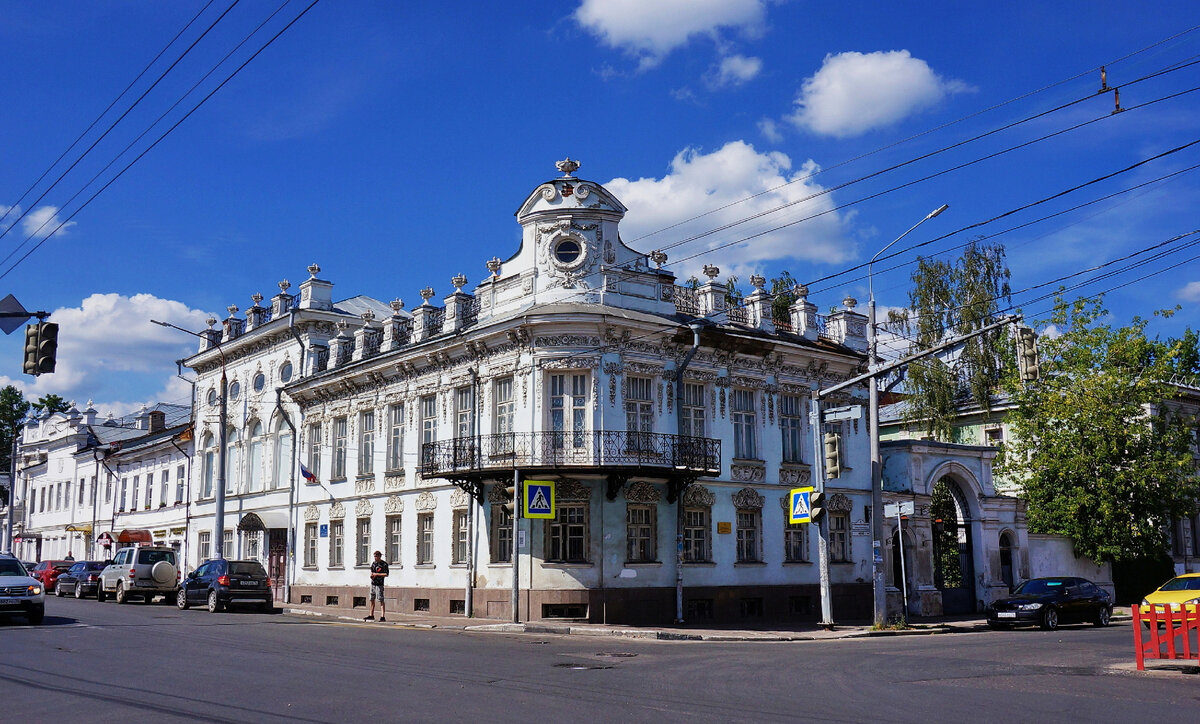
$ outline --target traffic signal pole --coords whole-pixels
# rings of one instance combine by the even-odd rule
[[[820,586],[821,612],[820,626],[831,631],[834,626],[832,615],[831,588],[829,563],[828,516],[822,515],[817,519],[818,539],[818,562]],[[815,491],[821,494],[825,492],[824,458],[821,411],[821,391],[814,386],[811,396],[810,413],[810,425],[812,430],[813,448],[812,481]]]

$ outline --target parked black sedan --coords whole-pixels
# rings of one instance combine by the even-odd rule
[[[208,611],[214,613],[221,611],[232,605],[252,604],[267,612],[273,610],[273,593],[268,575],[261,563],[255,560],[232,561],[221,559],[211,559],[205,561],[182,581],[177,591],[176,603],[179,609],[184,610],[194,605],[206,606]]]
[[[87,596],[95,596],[100,573],[111,561],[80,561],[75,563],[66,571],[61,574],[57,580],[55,595],[60,597],[67,595],[73,595],[77,598],[83,598]]]
[[[1062,623],[1090,622],[1097,626],[1108,626],[1112,612],[1112,600],[1110,594],[1087,579],[1075,577],[1047,577],[1027,580],[1019,586],[1008,596],[993,602],[988,609],[986,618],[991,628],[1005,628],[1012,625],[1037,625],[1046,630],[1054,630]]]

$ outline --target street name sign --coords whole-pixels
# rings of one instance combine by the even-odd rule
[[[896,517],[904,515],[914,515],[915,511],[915,505],[913,501],[903,501],[905,502],[886,504],[884,508],[885,517]]]
[[[862,405],[852,405],[848,406],[828,409],[823,412],[823,419],[827,422],[846,420],[859,419],[862,417]]]
[[[555,505],[555,485],[553,481],[536,481],[526,480],[523,486],[523,516],[532,519],[552,519],[556,516]]]
[[[813,487],[802,487],[790,490],[789,495],[789,523],[794,524],[811,523],[810,506],[810,496],[814,489]]]

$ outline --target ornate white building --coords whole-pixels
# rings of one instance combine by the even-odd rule
[[[212,319],[199,353],[186,362],[197,372],[196,448],[189,549],[202,558],[212,551],[220,377],[229,379],[226,554],[270,558],[272,574],[285,580],[292,602],[343,606],[364,604],[372,551],[380,549],[391,564],[388,609],[510,618],[512,523],[502,506],[514,476],[556,482],[557,518],[519,521],[519,595],[521,619],[564,618],[633,623],[670,621],[675,615],[676,535],[682,530],[685,619],[690,621],[810,618],[819,616],[816,534],[786,523],[786,490],[809,481],[813,447],[807,407],[811,385],[829,386],[864,369],[865,319],[850,300],[826,319],[801,295],[786,322],[776,322],[760,277],[745,307],[729,309],[715,267],[696,290],[677,286],[660,253],[643,254],[622,244],[618,228],[626,208],[601,185],[575,177],[576,162],[562,162],[563,176],[539,185],[518,208],[523,244],[511,258],[487,261],[489,275],[468,292],[468,278],[459,274],[439,307],[433,287],[420,290],[423,303],[411,310],[359,296],[337,302],[315,264],[295,296],[286,281],[265,308],[259,294],[241,319],[235,306],[218,328]],[[864,420],[843,422],[843,474],[829,483],[834,618],[868,618],[872,601],[867,424]],[[674,383],[694,340],[689,323],[699,328],[699,347],[683,374],[683,395]]]

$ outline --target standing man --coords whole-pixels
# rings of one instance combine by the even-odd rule
[[[367,621],[374,621],[375,602],[378,600],[381,612],[380,621],[386,623],[386,612],[384,598],[384,582],[389,573],[388,565],[382,558],[382,553],[377,550],[374,554],[374,560],[370,568],[371,581],[370,586],[370,611],[368,616],[363,619]]]

